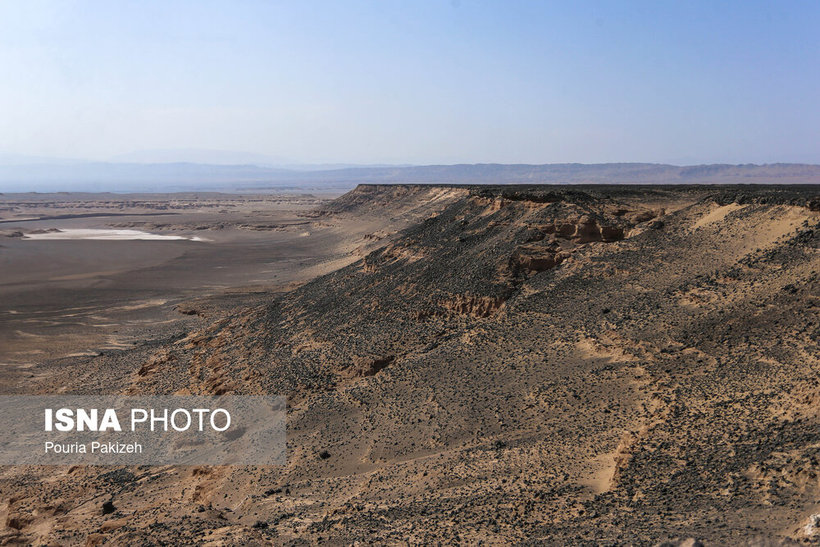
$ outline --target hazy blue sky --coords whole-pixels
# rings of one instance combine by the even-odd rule
[[[658,161],[679,163],[792,161],[820,163],[820,2],[689,1],[537,2],[496,1],[406,2],[103,1],[95,2],[0,0],[0,149],[1,153],[104,159],[143,150],[210,149],[259,154],[287,162],[409,163]]]

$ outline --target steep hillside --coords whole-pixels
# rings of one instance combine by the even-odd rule
[[[2,492],[16,491],[4,512],[20,526],[6,537],[62,540],[86,509],[70,499],[111,496],[126,524],[110,525],[111,517],[89,513],[79,533],[117,542],[172,541],[181,533],[198,540],[241,544],[250,541],[351,543],[357,541],[429,543],[436,541],[647,543],[690,537],[726,545],[761,537],[809,542],[819,536],[813,515],[820,514],[820,412],[820,212],[818,187],[717,187],[361,186],[315,214],[323,218],[412,216],[415,222],[399,233],[370,236],[368,252],[350,265],[159,348],[114,361],[101,358],[84,365],[103,371],[119,391],[133,393],[277,393],[289,397],[289,463],[281,468],[138,469],[112,487],[111,476],[93,468],[68,470],[43,482],[43,470],[1,481]],[[127,487],[135,480],[146,486],[138,491]]]

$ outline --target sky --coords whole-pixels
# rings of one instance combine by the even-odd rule
[[[0,0],[0,154],[110,161],[168,161],[212,158],[214,162],[394,164],[613,162],[714,163],[820,162],[820,2],[694,1],[531,2],[507,1],[217,1],[75,1]]]

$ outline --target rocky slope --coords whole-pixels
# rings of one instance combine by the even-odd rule
[[[277,393],[289,397],[289,458],[283,468],[9,469],[0,479],[7,541],[153,543],[186,540],[218,543],[479,542],[652,543],[694,536],[718,545],[756,540],[811,542],[819,536],[813,515],[820,513],[820,412],[820,279],[820,207],[818,187],[721,187],[361,186],[314,215],[323,218],[412,218],[411,226],[396,234],[376,230],[361,239],[360,260],[282,295],[160,345],[80,362],[76,367],[105,372],[105,387],[128,393]],[[101,383],[73,381],[71,391],[99,391]],[[101,502],[110,500],[117,510],[103,514]],[[51,382],[72,382],[56,370]],[[47,382],[31,389],[46,391],[54,387]]]

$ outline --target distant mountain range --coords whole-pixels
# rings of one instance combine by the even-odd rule
[[[723,164],[684,166],[644,163],[574,164],[469,164],[413,166],[370,166],[327,169],[318,168],[292,169],[253,165],[219,165],[196,163],[173,163],[33,162],[0,165],[0,192],[107,191],[173,191],[196,190],[247,191],[267,189],[340,190],[351,188],[360,183],[398,183],[507,184],[519,183],[566,184],[622,184],[631,183],[654,184],[707,184],[711,183],[788,184],[820,184],[820,165],[802,164],[731,165]]]

